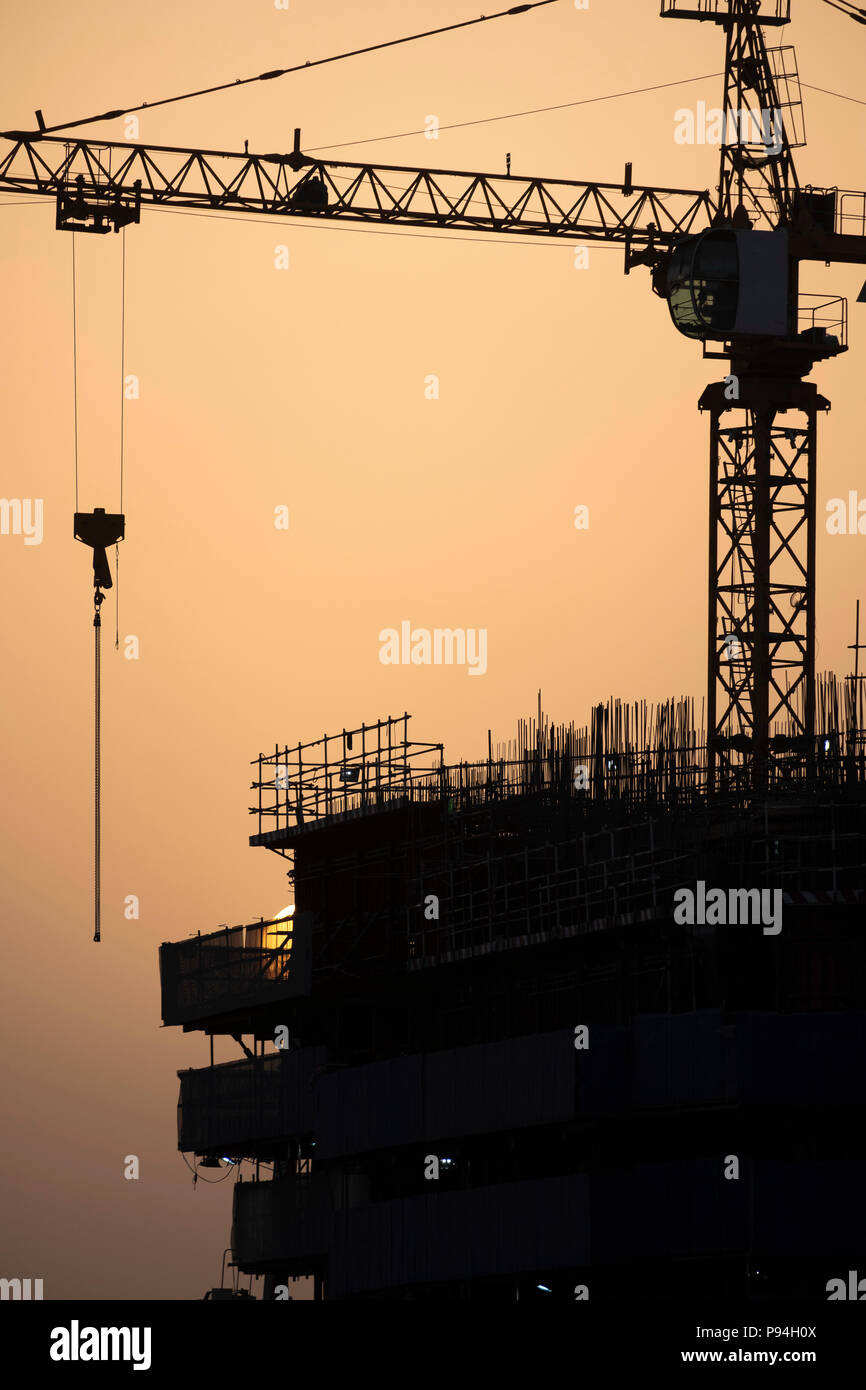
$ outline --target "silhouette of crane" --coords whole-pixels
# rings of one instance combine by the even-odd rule
[[[48,128],[37,111],[39,130],[0,132],[0,191],[54,197],[57,229],[103,234],[139,221],[142,205],[340,220],[403,226],[623,243],[626,270],[645,265],[679,332],[701,343],[704,357],[730,363],[725,379],[707,386],[698,405],[711,416],[708,641],[708,728],[710,788],[737,785],[759,792],[780,777],[808,773],[815,753],[815,571],[817,418],[830,404],[806,378],[816,364],[847,350],[847,301],[798,292],[802,261],[866,264],[866,194],[799,186],[791,151],[804,142],[799,78],[793,48],[766,46],[764,33],[790,21],[790,0],[662,0],[661,16],[713,23],[724,31],[726,46],[719,177],[716,193],[633,185],[631,163],[618,183],[531,178],[506,175],[319,159],[303,153],[298,129],[290,153],[255,154],[89,140]]]

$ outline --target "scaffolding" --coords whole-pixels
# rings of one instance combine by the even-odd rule
[[[711,777],[705,728],[692,700],[598,704],[587,727],[554,724],[542,714],[520,722],[514,739],[496,745],[488,732],[487,759],[446,764],[441,743],[409,743],[406,715],[358,731],[259,757],[255,843],[289,856],[296,901],[313,913],[316,972],[372,968],[386,956],[402,968],[601,930],[616,924],[671,921],[676,890],[704,878],[718,888],[742,887],[828,895],[827,901],[850,904],[860,898],[866,840],[864,680],[826,675],[814,683],[815,737],[804,738],[793,691],[790,719],[779,718],[771,736],[767,787],[758,795],[746,768]]]
[[[254,760],[256,805],[249,808],[259,827],[250,844],[288,847],[310,828],[411,805],[467,812],[494,803],[532,798],[533,802],[614,807],[634,815],[699,808],[708,804],[750,806],[756,799],[746,768],[731,766],[711,780],[703,715],[697,720],[694,699],[680,697],[656,704],[611,700],[594,708],[589,726],[554,724],[539,710],[536,718],[519,722],[516,739],[494,745],[488,733],[488,758],[445,765],[443,743],[408,741],[408,713],[297,746],[279,746]],[[835,791],[866,781],[866,705],[862,681],[827,674],[815,682],[816,736],[803,737],[795,690],[787,694],[785,708],[795,712],[778,720],[771,738],[767,793]]]

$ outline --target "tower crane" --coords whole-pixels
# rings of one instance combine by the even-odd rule
[[[299,129],[289,152],[256,154],[95,140],[46,124],[37,111],[37,130],[0,132],[0,191],[53,198],[58,230],[104,235],[140,221],[142,207],[155,206],[591,241],[622,243],[625,273],[644,265],[678,332],[702,344],[703,356],[730,364],[723,381],[708,385],[698,404],[711,418],[707,676],[709,787],[758,791],[812,768],[815,754],[815,572],[817,418],[830,404],[806,378],[816,365],[847,350],[847,301],[799,293],[801,262],[866,264],[866,195],[798,184],[792,151],[804,142],[799,81],[793,48],[767,45],[764,34],[790,22],[790,0],[661,0],[661,17],[710,23],[722,29],[726,43],[720,169],[714,197],[706,191],[635,185],[629,162],[621,179],[611,183],[518,176],[472,172],[325,159],[304,153]],[[76,534],[95,548],[124,526],[122,516],[76,523]]]

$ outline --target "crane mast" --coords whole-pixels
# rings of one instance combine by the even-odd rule
[[[729,375],[705,389],[698,406],[710,415],[708,638],[708,753],[710,787],[747,787],[756,792],[815,771],[815,586],[817,419],[830,404],[806,378],[816,364],[847,350],[847,305],[843,298],[800,294],[799,261],[819,258],[866,263],[866,224],[840,232],[842,194],[799,188],[792,150],[805,142],[796,60],[792,47],[768,47],[763,33],[790,22],[790,0],[662,0],[662,16],[715,23],[724,29],[726,48],[719,183],[713,230],[679,245],[666,265],[669,302],[677,328],[702,342],[704,357],[728,359]]]

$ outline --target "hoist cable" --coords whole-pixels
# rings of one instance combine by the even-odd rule
[[[75,499],[75,511],[78,512],[79,492],[78,467],[79,462],[78,453],[78,410],[77,387],[77,330],[76,297],[75,231],[72,231],[72,313],[73,335],[73,407],[74,443]]]
[[[101,654],[100,645],[101,631],[100,608],[103,597],[98,587],[94,594],[94,848],[94,942],[101,942]],[[75,511],[78,512],[79,496],[78,404],[76,282],[75,234],[73,230],[72,238],[73,381],[74,461],[75,483]]]
[[[124,231],[121,256],[121,323],[120,346],[121,386],[120,450],[120,516],[107,518],[115,535],[106,534],[104,527],[84,525],[87,519],[94,523],[106,514],[98,507],[91,518],[79,517],[78,377],[77,372],[77,282],[75,258],[75,237],[73,232],[72,271],[73,323],[73,390],[76,538],[90,545],[94,552],[94,668],[94,815],[93,828],[94,942],[101,942],[101,620],[101,606],[104,600],[103,587],[111,587],[112,581],[103,546],[123,533],[123,490],[124,412],[123,377],[125,369],[125,294],[126,264]],[[119,597],[116,624],[116,646],[119,646]],[[119,584],[119,550],[115,542],[116,564]]]
[[[45,127],[40,113],[36,113],[40,124],[39,134],[48,134],[72,129],[87,124],[120,118],[126,115],[250,84],[274,79],[293,73],[354,57],[492,21],[502,17],[514,16],[560,1],[556,0],[533,0],[490,15],[482,15],[474,19],[459,22],[393,40],[381,42],[321,59],[309,61],[291,67],[269,71],[255,76],[223,83],[172,97],[106,112],[96,115]]]
[[[121,236],[121,352],[120,433],[120,498],[119,511],[123,515],[124,455],[124,437],[125,397],[124,393],[125,381],[125,306],[126,284],[126,228],[124,225]],[[115,617],[116,621],[115,650],[119,650],[119,545],[115,544]]]
[[[122,228],[121,243],[121,374],[120,415],[120,502],[119,511],[123,514],[124,451],[124,397],[125,345],[125,296],[126,274],[126,226]]]

